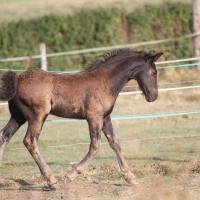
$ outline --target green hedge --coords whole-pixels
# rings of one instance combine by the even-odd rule
[[[13,22],[6,24],[2,24],[0,27],[0,57],[11,57],[38,54],[39,44],[42,42],[46,43],[48,53],[104,46],[152,40],[172,37],[176,37],[193,32],[192,31],[192,10],[190,4],[182,3],[166,3],[157,7],[148,5],[140,9],[129,12],[122,9],[114,8],[100,8],[93,10],[82,10],[73,14],[74,15],[60,16],[50,15],[25,21]],[[87,54],[79,56],[66,56],[48,59],[48,63],[51,69],[69,69],[78,68],[96,59],[98,54]],[[164,51],[166,57],[171,59],[178,57],[191,56],[192,52],[192,47],[191,40],[189,39],[162,45],[157,45],[149,47],[141,47],[140,50],[145,50],[152,49]],[[26,61],[28,62],[14,63],[1,63],[0,67],[10,67],[21,68],[39,65],[39,61]]]

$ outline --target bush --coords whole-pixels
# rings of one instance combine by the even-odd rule
[[[1,57],[11,57],[38,54],[39,44],[42,42],[46,43],[48,53],[66,51],[87,48],[114,45],[118,44],[129,43],[175,37],[190,33],[192,32],[192,10],[190,4],[182,3],[166,3],[157,7],[148,5],[142,8],[129,13],[124,10],[122,10],[115,8],[101,8],[94,10],[82,10],[73,14],[74,15],[62,16],[50,15],[25,21],[13,22],[0,25],[0,53]],[[97,54],[90,54],[71,56],[66,56],[48,59],[48,63],[51,69],[77,69],[96,59]],[[191,56],[192,52],[192,45],[191,40],[182,40],[168,44],[152,46],[150,48],[162,50],[165,52],[165,56],[169,58],[174,58],[178,57]],[[22,63],[10,63],[9,62],[9,67],[21,68],[28,67],[31,65],[38,66],[40,61],[27,61]],[[1,63],[1,67],[8,66],[8,63]],[[150,49],[146,47],[140,49],[145,50]]]

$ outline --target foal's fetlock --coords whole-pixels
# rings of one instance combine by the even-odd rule
[[[126,171],[128,172],[123,172],[122,174],[126,182],[131,185],[138,185],[139,184],[136,179],[135,175],[130,171]]]

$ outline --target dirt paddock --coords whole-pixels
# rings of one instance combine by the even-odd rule
[[[117,182],[113,181],[109,183],[98,181],[92,180],[88,180],[82,176],[72,183],[64,183],[62,179],[58,177],[60,185],[60,189],[56,191],[49,191],[45,186],[41,186],[42,184],[41,180],[30,177],[31,178],[10,177],[2,177],[0,184],[0,199],[4,200],[18,199],[22,200],[28,199],[32,200],[45,199],[84,199],[120,199],[124,200],[135,199],[155,199],[164,199],[162,200],[168,199],[173,200],[178,199],[182,200],[187,199],[200,199],[200,176],[184,176],[180,178],[172,178],[159,176],[155,176],[146,178],[140,178],[138,186],[134,187],[126,185],[122,180]]]

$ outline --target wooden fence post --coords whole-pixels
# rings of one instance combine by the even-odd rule
[[[40,55],[41,55],[40,59],[41,65],[41,69],[47,71],[48,69],[47,62],[46,47],[45,43],[41,43],[40,46]]]
[[[195,36],[194,36],[193,40],[194,56],[198,58],[200,58],[200,4],[200,0],[193,0],[193,23],[194,33],[198,34]],[[199,70],[200,68],[200,64],[199,65]],[[198,61],[200,62],[200,59]]]

